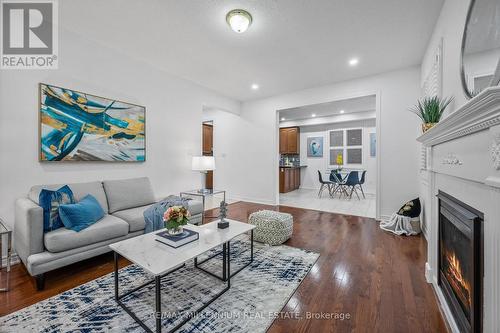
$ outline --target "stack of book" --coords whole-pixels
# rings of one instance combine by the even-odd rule
[[[162,243],[174,248],[178,248],[182,246],[195,241],[199,239],[199,234],[196,232],[188,229],[184,229],[183,232],[176,235],[171,235],[165,230],[160,232],[156,234],[156,240]]]

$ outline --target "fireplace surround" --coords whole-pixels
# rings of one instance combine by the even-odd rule
[[[451,332],[456,333],[466,332],[448,299],[442,281],[440,243],[440,206],[443,201],[438,195],[445,193],[458,201],[461,206],[473,207],[472,213],[479,217],[483,214],[481,224],[483,244],[482,267],[483,272],[482,291],[477,291],[472,299],[480,300],[480,314],[473,314],[475,323],[480,320],[479,328],[470,327],[478,332],[500,332],[500,116],[500,87],[492,87],[485,90],[452,113],[431,129],[417,139],[423,145],[420,178],[420,197],[422,205],[422,229],[427,241],[427,260],[425,269],[426,279],[433,287],[446,322]]]
[[[439,244],[438,265],[439,269],[438,284],[461,332],[482,332],[482,316],[483,242],[482,224],[484,214],[443,192],[441,190],[438,195],[439,203]]]

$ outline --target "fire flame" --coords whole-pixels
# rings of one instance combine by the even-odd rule
[[[454,252],[450,254],[448,252],[446,256],[449,264],[446,273],[448,275],[448,279],[457,293],[458,293],[459,298],[465,298],[461,300],[468,302],[463,305],[471,306],[471,287],[469,281],[462,276],[462,270],[459,261]]]

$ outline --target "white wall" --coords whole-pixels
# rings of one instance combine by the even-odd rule
[[[200,174],[191,171],[191,156],[201,154],[201,131],[202,109],[204,105],[213,105],[239,113],[240,103],[224,97],[191,82],[174,77],[151,66],[135,60],[65,30],[60,30],[59,70],[49,70],[1,71],[0,76],[0,149],[2,156],[0,167],[0,214],[12,227],[14,202],[15,198],[25,196],[31,186],[35,184],[77,182],[103,179],[150,176],[156,195],[165,195],[196,187],[200,185]],[[38,163],[38,86],[39,81],[146,106],[146,163]]]
[[[441,38],[443,39],[443,63],[442,96],[454,96],[455,100],[446,111],[448,115],[467,101],[461,82],[461,65],[461,50],[462,38],[468,9],[470,0],[446,0],[443,6],[432,36],[423,59],[421,68],[422,80],[426,78],[433,63],[434,54],[440,42]]]
[[[419,123],[417,118],[406,110],[415,102],[419,95],[420,70],[416,67],[388,73],[268,98],[243,103],[240,116],[231,116],[226,126],[219,122],[219,128],[225,128],[229,131],[222,137],[231,142],[232,151],[227,151],[226,159],[231,161],[232,172],[222,175],[223,179],[215,180],[228,185],[231,191],[231,196],[261,202],[276,204],[278,189],[278,133],[277,110],[331,101],[377,93],[380,106],[380,139],[381,151],[378,152],[381,165],[381,214],[385,215],[390,214],[400,207],[403,202],[418,195],[418,186],[417,181],[419,148],[415,139],[419,134]]]
[[[370,157],[370,133],[376,133],[376,119],[367,119],[367,120],[339,123],[300,127],[300,153],[301,165],[307,165],[307,167],[301,169],[301,188],[312,189],[318,189],[319,185],[317,171],[319,170],[323,172],[329,167],[329,157],[328,136],[330,130],[356,128],[363,128],[362,149],[363,149],[362,164],[352,165],[346,165],[345,168],[357,168],[366,170],[366,181],[363,187],[366,193],[376,194],[376,167],[377,169],[376,157]],[[324,137],[324,146],[323,157],[307,157],[307,137],[317,137]]]

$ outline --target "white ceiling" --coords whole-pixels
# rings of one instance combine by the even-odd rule
[[[312,114],[314,114],[316,118],[327,117],[341,114],[340,111],[344,110],[343,114],[358,113],[360,112],[375,111],[376,107],[376,95],[371,95],[367,96],[329,102],[281,110],[279,111],[280,121],[284,117],[286,122],[312,118]]]
[[[173,74],[190,80],[238,100],[249,100],[360,77],[420,64],[438,16],[443,0],[252,0],[65,0],[59,2],[60,24],[64,27],[110,47],[115,48]],[[230,30],[225,21],[225,16],[228,11],[236,8],[247,9],[253,16],[254,22],[246,33],[237,34]],[[355,68],[348,67],[347,62],[350,57],[359,57],[361,63]],[[249,89],[252,83],[260,84],[260,88],[257,92]]]

